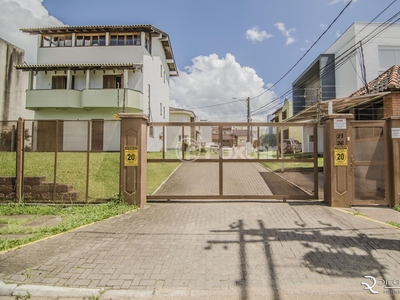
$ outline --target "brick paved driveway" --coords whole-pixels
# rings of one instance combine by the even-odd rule
[[[319,204],[279,203],[185,203],[151,204],[145,209],[129,213],[12,251],[0,254],[0,280],[7,284],[104,289],[101,299],[143,297],[156,298],[167,295],[171,299],[180,296],[195,299],[325,299],[400,299],[399,295],[389,295],[380,280],[374,288],[380,294],[370,294],[360,282],[372,283],[366,276],[373,276],[377,279],[396,279],[395,284],[400,286],[400,230]]]

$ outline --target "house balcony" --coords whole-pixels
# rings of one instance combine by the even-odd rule
[[[110,107],[123,107],[125,100],[125,107],[129,108],[133,108],[143,110],[143,94],[139,91],[128,89],[91,89],[87,90],[82,90],[82,108],[90,108],[99,107],[103,108]]]
[[[143,110],[143,94],[138,91],[127,89],[102,89],[76,90],[54,89],[48,89],[44,90],[28,90],[26,96],[26,109],[38,110],[44,108],[60,108],[64,109],[73,108],[80,108],[84,109],[113,107],[114,108],[118,106],[129,108]]]
[[[81,91],[75,90],[53,89],[49,89],[47,90],[27,90],[26,99],[26,109],[38,110],[42,108],[82,108]]]

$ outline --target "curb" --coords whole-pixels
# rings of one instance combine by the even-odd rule
[[[387,223],[373,219],[367,216],[359,215],[353,213],[340,208],[337,208],[333,207],[333,209],[340,211],[344,213],[352,215],[357,217],[364,218],[364,219],[372,221],[376,223],[384,225],[397,229],[399,229],[399,228],[388,223]]]

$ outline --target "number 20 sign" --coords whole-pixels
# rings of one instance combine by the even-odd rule
[[[348,153],[347,146],[335,146],[334,151],[334,165],[337,166],[347,166],[348,164],[348,159],[347,161]]]
[[[124,151],[124,166],[138,166],[138,146],[125,146]]]

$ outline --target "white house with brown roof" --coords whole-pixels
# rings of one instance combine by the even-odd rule
[[[192,126],[167,126],[167,149],[176,149],[181,147],[183,142],[185,142],[189,145],[198,142],[199,132],[199,128]],[[169,118],[170,123],[183,122],[196,122],[196,116],[194,112],[190,110],[171,107],[170,106],[169,111],[170,120]]]
[[[150,122],[164,122],[169,120],[169,78],[178,74],[169,37],[167,33],[151,25],[97,25],[95,26],[70,26],[39,28],[25,28],[20,30],[29,34],[38,36],[38,49],[37,64],[30,65],[20,64],[15,68],[30,72],[30,78],[26,98],[26,108],[35,111],[35,120],[59,119],[64,120],[96,120],[96,122],[103,122],[103,126],[96,126],[93,135],[111,134],[116,135],[120,130],[111,122],[119,112],[142,113],[148,116]],[[162,147],[158,132],[149,132],[148,143],[148,151],[159,151]],[[120,145],[116,136],[111,143],[93,146],[99,150],[118,150]],[[87,147],[83,143],[65,143],[70,150],[79,150]],[[74,126],[68,121],[69,127],[63,128],[64,134],[74,130]],[[42,130],[46,132],[43,123],[38,122],[37,135]]]

